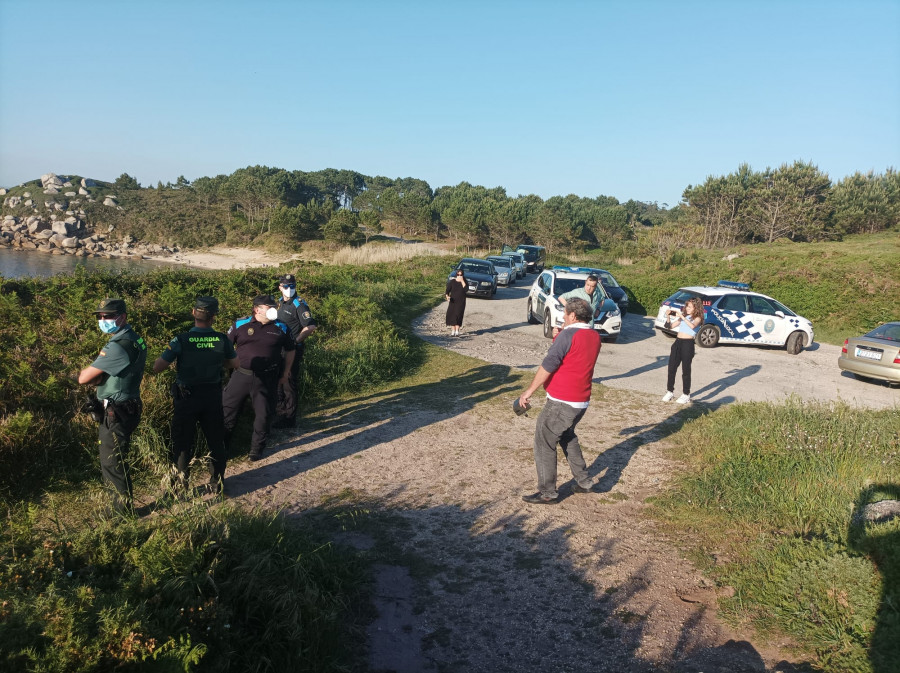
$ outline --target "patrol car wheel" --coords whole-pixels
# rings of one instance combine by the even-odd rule
[[[798,354],[803,350],[805,343],[805,336],[803,332],[799,331],[796,331],[790,334],[786,342],[785,347],[788,353],[794,355]]]
[[[527,310],[526,317],[528,324],[538,324],[541,322],[535,316],[532,309],[532,303],[530,298],[527,303]]]
[[[549,338],[553,338],[553,328],[550,311],[548,309],[545,313],[543,324],[543,331],[544,337]]]
[[[715,347],[718,343],[719,339],[719,333],[716,327],[707,324],[700,329],[696,336],[696,342],[700,347],[707,348]]]

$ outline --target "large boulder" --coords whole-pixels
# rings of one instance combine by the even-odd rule
[[[78,194],[81,195],[87,195],[90,193],[84,187],[80,187],[78,191]]]
[[[21,197],[17,196],[10,196],[3,202],[10,207],[17,207],[22,201]]]
[[[116,200],[115,202],[114,197],[110,197],[108,196],[104,199],[103,204],[105,206],[116,207],[117,205]]]
[[[96,186],[96,182],[92,179],[84,178],[81,180],[81,184],[82,188],[85,188],[92,187]]]
[[[8,192],[9,191],[5,188],[0,188],[0,196],[5,196]]]
[[[77,196],[77,193],[73,191],[68,191],[63,194],[68,197],[73,197]]]
[[[43,193],[47,195],[57,194],[60,192],[59,191],[56,187],[52,186],[50,187],[44,188]]]
[[[32,195],[30,191],[25,191],[22,196],[27,199],[30,198],[31,198]]]
[[[36,234],[44,231],[50,229],[49,225],[39,219],[35,218],[29,218],[28,226],[28,230],[30,234]]]
[[[42,175],[41,178],[42,185],[45,189],[49,187],[62,187],[64,183],[56,174],[52,173],[47,173],[49,174]]]
[[[65,222],[58,221],[54,221],[51,228],[54,234],[62,236],[68,236],[72,230],[69,224]]]
[[[61,247],[65,249],[69,249],[78,247],[78,239],[75,237],[68,237],[63,239],[61,243]]]

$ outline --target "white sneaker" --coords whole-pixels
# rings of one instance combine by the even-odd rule
[[[690,402],[691,400],[690,396],[686,394],[682,394],[676,399],[676,403],[681,404],[685,404]]]
[[[669,391],[661,398],[663,402],[668,402],[672,400],[674,396],[673,392]]]

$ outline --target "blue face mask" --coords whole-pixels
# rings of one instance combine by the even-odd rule
[[[104,333],[111,334],[117,331],[118,327],[117,323],[117,319],[102,319],[98,321],[99,329]]]

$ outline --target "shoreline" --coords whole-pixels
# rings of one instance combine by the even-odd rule
[[[38,249],[29,249],[4,245],[5,249],[27,254],[35,253],[77,259],[102,259],[141,262],[151,262],[207,270],[238,270],[256,268],[276,267],[288,262],[303,259],[299,253],[275,255],[262,250],[224,246],[217,246],[207,249],[187,251],[180,250],[176,253],[158,254],[142,251],[130,254],[118,252],[109,252],[82,255]]]
[[[268,252],[251,248],[239,248],[227,246],[215,246],[208,249],[189,251],[180,250],[176,253],[167,256],[148,254],[141,255],[142,260],[168,263],[195,268],[211,270],[228,270],[273,267],[302,258],[299,253],[280,255],[274,255]]]

